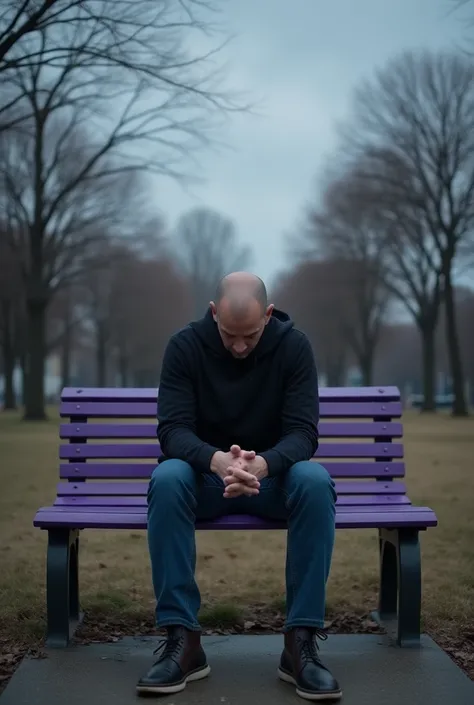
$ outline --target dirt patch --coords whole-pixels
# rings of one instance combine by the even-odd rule
[[[8,682],[23,659],[27,655],[32,658],[45,658],[46,654],[40,646],[30,646],[26,644],[12,642],[10,639],[0,638],[0,694],[6,687]]]

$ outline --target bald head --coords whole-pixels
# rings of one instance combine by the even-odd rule
[[[267,293],[264,282],[257,276],[253,274],[245,272],[234,272],[221,279],[217,286],[216,293],[216,304],[218,307],[224,302],[231,306],[238,314],[239,310],[241,314],[252,304],[252,301],[257,302],[264,312],[268,306]]]
[[[274,307],[268,305],[266,288],[263,281],[255,275],[245,272],[233,272],[222,279],[218,284],[216,292],[216,301],[211,303],[211,309],[225,347],[237,358],[244,358],[253,350],[258,343]]]

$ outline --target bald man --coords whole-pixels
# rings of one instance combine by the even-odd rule
[[[316,638],[325,639],[324,625],[326,584],[330,570],[335,530],[335,485],[326,469],[311,460],[318,446],[319,395],[317,373],[309,339],[294,326],[288,315],[268,304],[265,285],[257,276],[237,271],[222,279],[206,314],[171,337],[164,356],[159,391],[158,435],[163,455],[151,478],[148,494],[148,538],[156,605],[156,625],[166,629],[167,637],[157,650],[159,657],[145,676],[138,681],[138,693],[172,694],[183,690],[189,682],[204,678],[211,672],[200,640],[201,630],[198,620],[200,593],[195,580],[195,522],[232,514],[246,514],[288,522],[286,581],[287,616],[278,676],[295,687],[298,695],[309,700],[339,700],[342,692],[336,680],[321,661]]]

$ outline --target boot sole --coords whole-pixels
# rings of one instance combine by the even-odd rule
[[[181,681],[168,685],[159,685],[155,686],[151,685],[137,685],[136,689],[138,693],[171,694],[182,692],[186,687],[187,683],[200,680],[205,678],[209,675],[211,670],[209,665],[204,666],[206,667],[191,672]]]
[[[279,668],[277,672],[280,679],[285,682],[296,686],[296,691],[297,695],[304,699],[313,701],[326,700],[339,700],[342,696],[342,690],[320,693],[315,693],[310,691],[306,691],[299,688],[293,676]]]

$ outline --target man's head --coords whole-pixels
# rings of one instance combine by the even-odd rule
[[[226,276],[219,282],[216,293],[215,301],[211,301],[210,306],[222,340],[225,347],[235,358],[242,359],[248,356],[258,343],[272,313],[274,306],[268,305],[266,288],[262,280],[253,274],[242,272],[235,272]]]

